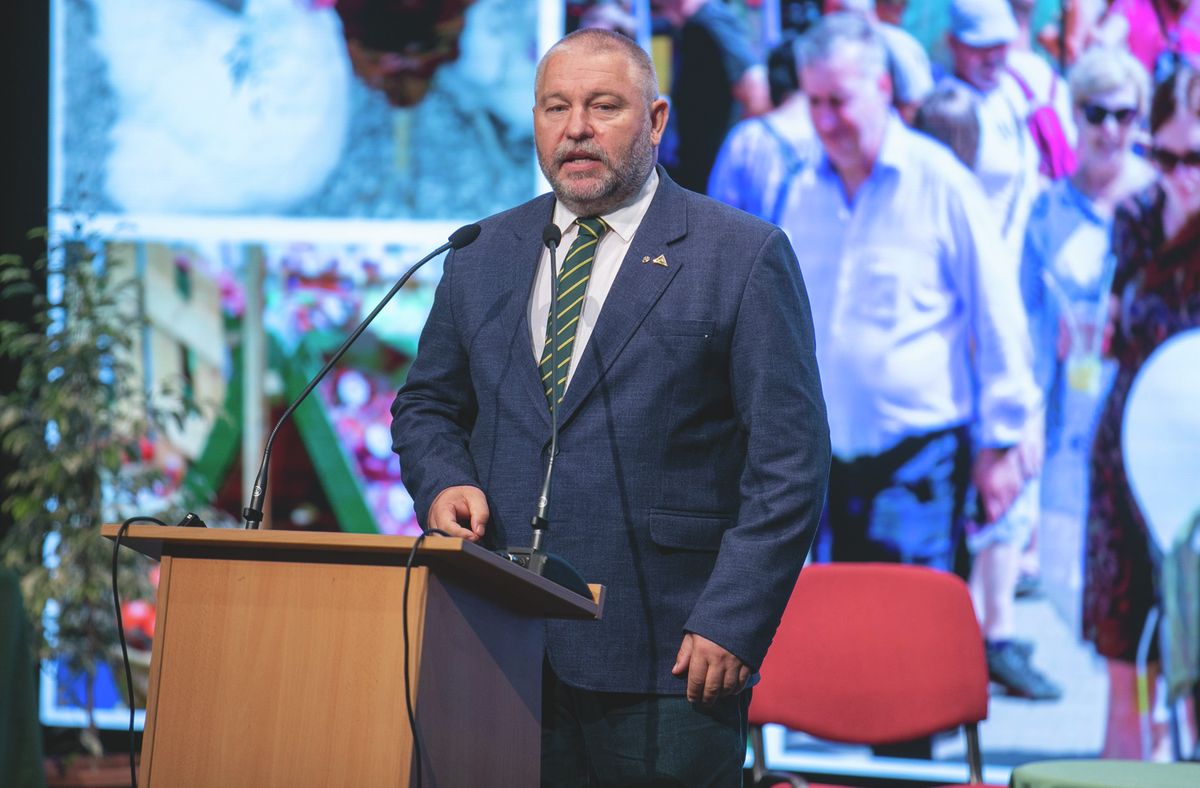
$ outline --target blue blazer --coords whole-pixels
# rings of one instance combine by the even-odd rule
[[[830,456],[828,428],[816,362],[809,303],[788,238],[778,228],[678,186],[659,168],[660,185],[622,264],[560,407],[560,435],[545,548],[572,563],[588,581],[608,586],[604,617],[597,622],[551,621],[546,624],[546,653],[557,675],[569,684],[596,691],[683,694],[686,682],[669,673],[685,631],[703,635],[757,669],[765,655],[813,538],[825,496]],[[554,199],[550,193],[483,221],[477,242],[450,255],[408,377],[393,406],[393,442],[422,524],[437,493],[453,485],[476,485],[486,492],[490,509],[489,546],[527,546],[549,445],[550,417],[531,344],[528,310],[543,228],[553,215]],[[667,266],[642,262],[662,256]]]

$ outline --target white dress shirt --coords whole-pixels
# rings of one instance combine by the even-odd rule
[[[653,171],[632,202],[602,217],[609,228],[599,241],[589,280],[586,286],[586,297],[576,330],[573,355],[568,370],[567,383],[568,387],[623,260],[659,185],[657,170]],[[539,362],[544,351],[551,293],[551,287],[548,275],[549,251],[543,248],[529,302],[529,318],[533,355]],[[562,238],[557,253],[557,262],[560,267],[579,231],[575,221],[578,217],[557,200],[552,220],[562,231]]]
[[[906,438],[974,422],[983,446],[1015,445],[1040,399],[1032,375],[1029,342],[1015,263],[1003,253],[990,208],[975,178],[943,145],[909,130],[893,115],[871,173],[848,203],[838,175],[825,155],[792,182],[780,224],[789,235],[801,267],[812,306],[817,351],[835,455],[844,460],[880,454]]]

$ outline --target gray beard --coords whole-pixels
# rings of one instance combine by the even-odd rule
[[[603,162],[609,169],[609,176],[598,187],[595,194],[581,195],[570,193],[570,182],[559,178],[557,174],[557,155],[549,167],[544,158],[539,155],[539,164],[558,201],[572,212],[581,217],[600,216],[607,214],[631,202],[641,189],[656,163],[656,149],[647,138],[636,142],[630,152],[628,168],[623,172],[611,166],[610,161]]]

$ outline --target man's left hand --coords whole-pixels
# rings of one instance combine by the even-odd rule
[[[672,670],[673,675],[687,678],[686,696],[689,702],[710,705],[719,698],[736,694],[742,690],[752,671],[737,657],[716,643],[693,633],[686,633],[684,637]]]

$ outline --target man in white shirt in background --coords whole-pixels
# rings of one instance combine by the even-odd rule
[[[1065,139],[1073,151],[1077,143],[1078,130],[1075,124],[1071,93],[1065,78],[1055,71],[1051,61],[1034,49],[1035,42],[1032,31],[1032,17],[1037,0],[1008,0],[1018,31],[1008,49],[1007,65],[1011,73],[1027,86],[1033,96],[1032,103],[1051,107],[1064,134]]]
[[[999,517],[1017,496],[1023,480],[1014,448],[1039,404],[1015,268],[1006,263],[988,203],[973,175],[942,145],[905,127],[893,110],[886,51],[876,28],[859,16],[838,13],[824,18],[801,42],[801,78],[823,154],[793,182],[779,222],[791,238],[810,293],[834,454],[828,501],[833,560],[901,562],[953,569],[967,487],[972,476],[989,513]],[[971,466],[971,430],[983,446]]]
[[[948,41],[953,60],[953,78],[971,89],[979,101],[980,145],[976,173],[999,221],[1002,237],[1011,254],[1011,264],[1016,266],[1031,206],[1041,188],[1038,150],[1026,123],[1031,107],[1008,68],[1009,50],[1018,33],[1017,24],[1007,0],[953,0],[950,7],[950,26]]]

